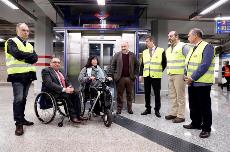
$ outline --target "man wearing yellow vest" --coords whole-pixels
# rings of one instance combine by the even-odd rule
[[[32,45],[26,41],[28,38],[29,34],[29,30],[28,26],[24,23],[19,23],[16,27],[17,37],[12,38],[8,39],[5,43],[5,49],[6,63],[8,76],[7,81],[12,83],[14,99],[13,104],[13,109],[14,121],[16,121],[15,125],[16,125],[15,135],[19,136],[23,134],[24,133],[23,129],[23,125],[30,126],[34,124],[34,123],[26,120],[24,116],[25,116],[24,112],[26,103],[26,100],[31,82],[36,79],[36,70],[34,66],[32,64],[36,63],[38,59],[38,57],[34,50]]]
[[[176,31],[170,31],[168,35],[168,40],[170,44],[170,47],[166,50],[167,66],[168,81],[169,91],[169,97],[172,104],[171,110],[169,115],[165,116],[166,121],[167,120],[172,120],[173,123],[180,123],[185,121],[184,113],[185,111],[185,89],[184,74],[185,60],[186,56],[188,53],[190,48],[182,42],[180,42],[179,37],[179,36]]]
[[[201,138],[207,138],[210,136],[212,121],[211,99],[210,95],[211,87],[213,83],[214,79],[214,64],[215,54],[214,47],[206,42],[202,40],[203,33],[200,29],[194,28],[190,30],[188,35],[188,39],[190,43],[195,45],[195,47],[189,51],[188,56],[187,54],[185,65],[186,63],[185,70],[185,80],[188,86],[189,105],[190,111],[190,119],[193,121],[188,125],[183,125],[184,128],[189,129],[203,129],[199,136]]]
[[[151,114],[151,107],[150,103],[151,99],[151,85],[153,89],[155,97],[155,106],[154,111],[155,109],[155,114],[157,117],[161,117],[159,110],[160,110],[161,104],[160,98],[161,82],[162,75],[164,70],[166,66],[166,59],[164,51],[164,49],[159,47],[155,46],[153,38],[149,35],[145,40],[148,49],[144,50],[142,54],[141,64],[140,71],[140,80],[141,82],[144,76],[144,80],[145,100],[145,104],[146,110],[140,115],[144,115]]]

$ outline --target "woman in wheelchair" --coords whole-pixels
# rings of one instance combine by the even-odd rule
[[[81,84],[83,97],[84,109],[83,111],[85,111],[85,108],[87,100],[91,100],[90,101],[91,106],[89,111],[95,113],[96,115],[100,115],[100,111],[101,112],[105,113],[105,108],[110,109],[112,103],[112,99],[110,91],[104,82],[107,80],[111,81],[112,79],[113,78],[109,77],[106,78],[104,71],[100,68],[98,58],[95,56],[91,56],[93,57],[89,57],[87,63],[81,71],[78,79]],[[108,100],[105,98],[111,98],[111,99],[108,99]],[[107,102],[105,100],[109,101]],[[110,97],[105,97],[108,96]],[[99,100],[96,99],[98,98]]]

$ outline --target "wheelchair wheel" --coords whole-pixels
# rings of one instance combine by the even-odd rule
[[[110,127],[112,123],[112,111],[108,109],[106,109],[103,117],[104,124],[106,127]]]
[[[38,94],[35,100],[34,107],[35,113],[37,117],[42,123],[47,124],[51,122],[54,118],[56,114],[57,108],[57,106],[55,100],[52,95],[49,95],[51,94],[44,92],[42,92]]]

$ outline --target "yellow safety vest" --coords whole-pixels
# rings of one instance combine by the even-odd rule
[[[7,53],[7,47],[8,39],[5,43],[5,52],[6,60],[7,72],[8,74],[25,73],[32,71],[34,71],[35,72],[36,70],[35,66],[32,65],[25,62],[23,61],[25,60],[18,60],[11,55],[12,54]],[[15,38],[11,38],[16,44],[19,50],[23,52],[28,52],[32,53],[33,51],[33,47],[30,43],[26,43],[26,47],[16,36]]]
[[[172,47],[170,47],[166,50],[167,66],[167,74],[171,75],[172,74],[184,74],[185,62],[185,55],[184,57],[182,49],[185,44],[181,42],[179,42],[172,50]]]
[[[144,63],[143,76],[145,77],[149,76],[153,78],[162,78],[162,54],[164,50],[165,49],[161,48],[157,47],[152,56],[153,57],[150,57],[149,50],[149,49],[144,50],[143,53],[143,65]]]
[[[192,50],[191,48],[186,58],[186,61],[185,61],[187,69],[187,76],[191,76],[192,75],[194,71],[196,71],[198,67],[201,63],[204,49],[208,43],[204,41],[202,41],[193,52],[193,48]],[[207,83],[213,83],[214,79],[214,72],[215,60],[214,62],[215,56],[215,52],[214,50],[214,54],[212,62],[209,68],[208,67],[208,71],[197,80],[194,82]]]

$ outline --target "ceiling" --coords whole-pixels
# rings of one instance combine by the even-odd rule
[[[197,12],[209,5],[214,0],[106,0],[106,7],[98,6],[96,0],[19,0],[10,0],[21,6],[22,9],[18,10],[13,10],[9,8],[0,1],[0,38],[6,38],[15,35],[15,25],[19,22],[25,22],[30,24],[33,38],[34,34],[34,24],[38,18],[42,15],[48,16],[56,26],[81,26],[84,24],[96,24],[100,23],[100,19],[94,14],[98,14],[101,16],[107,15],[106,22],[112,24],[119,24],[120,27],[132,27],[147,28],[143,25],[149,24],[149,20],[156,19],[174,20],[185,21],[189,21],[189,17],[192,13]],[[221,15],[225,16],[230,15],[230,1],[229,1],[207,15],[202,17],[200,21],[194,23],[201,24],[205,29],[210,24],[212,28],[208,31],[206,37],[210,39],[217,40],[221,43],[229,40],[229,34],[225,35],[216,35],[213,26],[214,22],[209,19]],[[186,39],[186,32],[182,32],[180,36]]]

